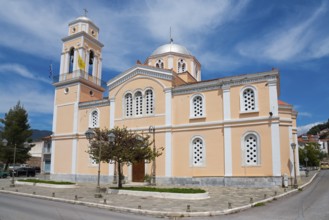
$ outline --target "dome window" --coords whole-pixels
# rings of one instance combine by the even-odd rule
[[[162,68],[163,69],[164,68],[164,64],[162,60],[159,59],[156,63],[156,67],[158,68]]]
[[[179,59],[178,64],[178,73],[182,73],[186,71],[186,64],[184,60],[183,59]]]

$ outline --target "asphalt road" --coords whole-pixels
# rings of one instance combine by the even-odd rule
[[[32,198],[0,193],[0,220],[106,220],[114,220],[118,219],[133,220],[143,220],[154,219],[154,218],[145,216],[129,214],[130,213],[122,213],[112,212],[108,210],[88,207],[84,206],[51,201]]]
[[[329,220],[329,170],[325,171],[321,171],[312,184],[305,189],[290,196],[265,204],[265,206],[257,207],[238,213],[225,216],[216,216],[204,218],[183,218],[194,220],[204,219],[212,220],[216,219],[231,220],[310,220]],[[147,220],[156,218],[126,213],[121,213],[113,212],[103,209],[94,208],[83,206],[45,200],[0,193],[0,220],[46,220],[51,219],[76,220],[107,220],[111,219]]]
[[[256,207],[237,213],[225,216],[219,216],[204,218],[186,218],[193,220],[203,220],[207,219],[212,220],[216,219],[227,220],[329,220],[329,170],[322,170],[313,182],[306,188],[302,191],[296,193],[288,197],[282,198],[276,201],[270,203],[266,203],[265,206]]]

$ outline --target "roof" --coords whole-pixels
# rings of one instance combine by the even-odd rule
[[[188,55],[192,55],[185,47],[181,45],[175,44],[171,42],[171,43],[163,45],[157,48],[151,55],[152,56],[167,53],[171,52],[183,54]]]
[[[284,105],[289,106],[292,104],[289,104],[280,100],[278,100],[278,104],[280,105]]]

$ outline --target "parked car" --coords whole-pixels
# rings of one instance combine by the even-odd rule
[[[329,162],[324,162],[324,161],[320,163],[320,168],[323,169],[329,169]]]
[[[21,176],[34,177],[36,174],[36,170],[34,168],[26,167],[19,167],[21,168],[17,168],[13,170],[10,170],[9,174],[10,174],[11,178],[13,174],[14,172],[14,176],[18,177]]]
[[[8,178],[6,177],[10,175],[9,174],[6,170],[5,172],[1,167],[0,170],[0,178]]]

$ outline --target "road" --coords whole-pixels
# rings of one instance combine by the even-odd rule
[[[32,198],[13,195],[0,193],[0,220],[113,220],[120,219],[129,220],[144,220],[153,219],[155,218],[145,216],[112,212],[108,210],[88,207],[80,205],[76,205],[58,202],[51,201]]]
[[[224,220],[290,220],[329,220],[329,170],[322,170],[313,182],[312,184],[302,191],[296,193],[288,197],[277,200],[260,207],[255,207],[242,212],[225,216],[219,216],[204,218],[186,218],[193,220],[213,220],[217,219]]]
[[[252,208],[242,212],[225,216],[216,216],[204,218],[183,218],[193,220],[213,220],[217,219],[224,220],[307,220],[329,220],[329,170],[325,171],[321,171],[312,184],[305,189],[290,196],[268,203],[264,206]],[[113,212],[103,209],[94,208],[83,206],[45,200],[0,193],[0,220],[46,220],[51,219],[76,220],[96,220],[115,219],[142,220],[155,219],[154,217],[150,217],[125,213],[121,213]]]

